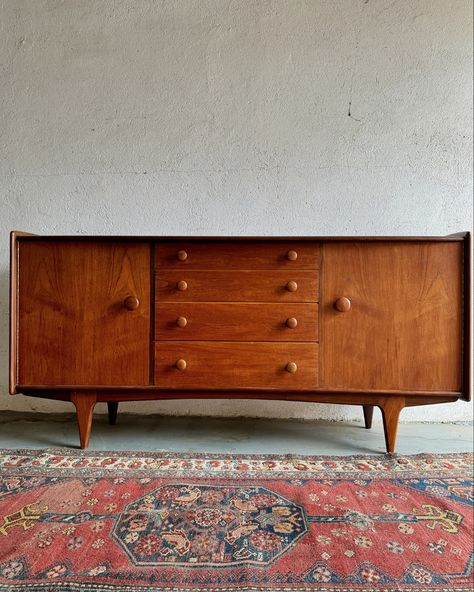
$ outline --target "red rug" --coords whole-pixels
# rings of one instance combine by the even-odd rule
[[[65,450],[29,451],[0,451],[0,590],[173,592],[192,591],[312,591],[339,592],[356,590],[472,592],[473,586],[473,503],[472,454],[420,455],[416,456],[326,457],[194,455],[155,453],[102,453]]]

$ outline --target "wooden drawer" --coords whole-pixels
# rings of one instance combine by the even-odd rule
[[[318,345],[305,343],[272,343],[252,342],[246,343],[224,342],[155,342],[155,385],[159,387],[199,389],[216,388],[224,389],[249,388],[282,389],[286,390],[314,388],[318,386]],[[293,374],[286,369],[289,363],[297,364],[297,369]],[[179,360],[186,362],[186,369],[179,370],[176,365]]]
[[[264,341],[318,341],[318,305],[302,303],[267,304],[249,303],[170,303],[155,303],[155,340],[178,340],[243,341],[247,340]]]
[[[320,243],[309,241],[211,241],[183,241],[158,242],[155,251],[155,268],[208,269],[320,269]]]
[[[177,302],[194,301],[207,302],[211,301],[218,302],[246,301],[265,302],[317,302],[319,295],[319,271],[305,271],[297,270],[289,272],[262,270],[258,271],[203,271],[164,269],[156,272],[155,277],[155,300],[168,302],[173,301]],[[288,282],[296,282],[297,291],[288,291]]]

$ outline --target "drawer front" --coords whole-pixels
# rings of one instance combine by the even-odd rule
[[[267,304],[249,303],[195,303],[187,302],[155,303],[155,340],[170,340],[243,341],[247,340],[262,341],[318,341],[318,305],[302,303]]]
[[[155,301],[174,302],[194,301],[207,302],[211,301],[218,302],[248,301],[261,302],[317,302],[319,295],[319,271],[305,271],[297,270],[293,272],[269,271],[199,271],[170,269],[157,271],[155,275]]]
[[[174,241],[158,243],[155,250],[155,268],[207,269],[320,269],[320,243],[309,241],[237,241]]]
[[[318,386],[318,345],[305,343],[272,343],[252,342],[246,343],[224,342],[155,342],[155,385],[159,387],[194,389],[227,389],[250,388],[293,390],[314,388]],[[178,369],[178,365],[184,366],[185,361],[185,369]],[[289,363],[289,370],[296,370],[292,373],[286,369]]]

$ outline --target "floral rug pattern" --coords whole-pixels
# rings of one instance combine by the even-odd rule
[[[308,591],[342,592],[355,590],[472,592],[473,586],[473,454],[328,457],[260,456],[153,453],[103,453],[66,450],[4,450],[0,452],[0,590],[153,592]]]

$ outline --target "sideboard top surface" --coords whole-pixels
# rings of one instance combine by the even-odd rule
[[[401,235],[391,236],[331,236],[303,236],[299,235],[283,236],[263,235],[259,236],[243,235],[223,235],[219,236],[205,235],[181,235],[177,236],[171,235],[76,235],[38,235],[21,231],[13,230],[11,234],[13,239],[30,240],[92,240],[157,241],[217,241],[281,241],[360,241],[364,242],[371,241],[388,241],[392,242],[403,241],[417,241],[430,242],[442,241],[453,242],[462,241],[470,237],[470,233],[466,231],[442,236],[405,236]]]

